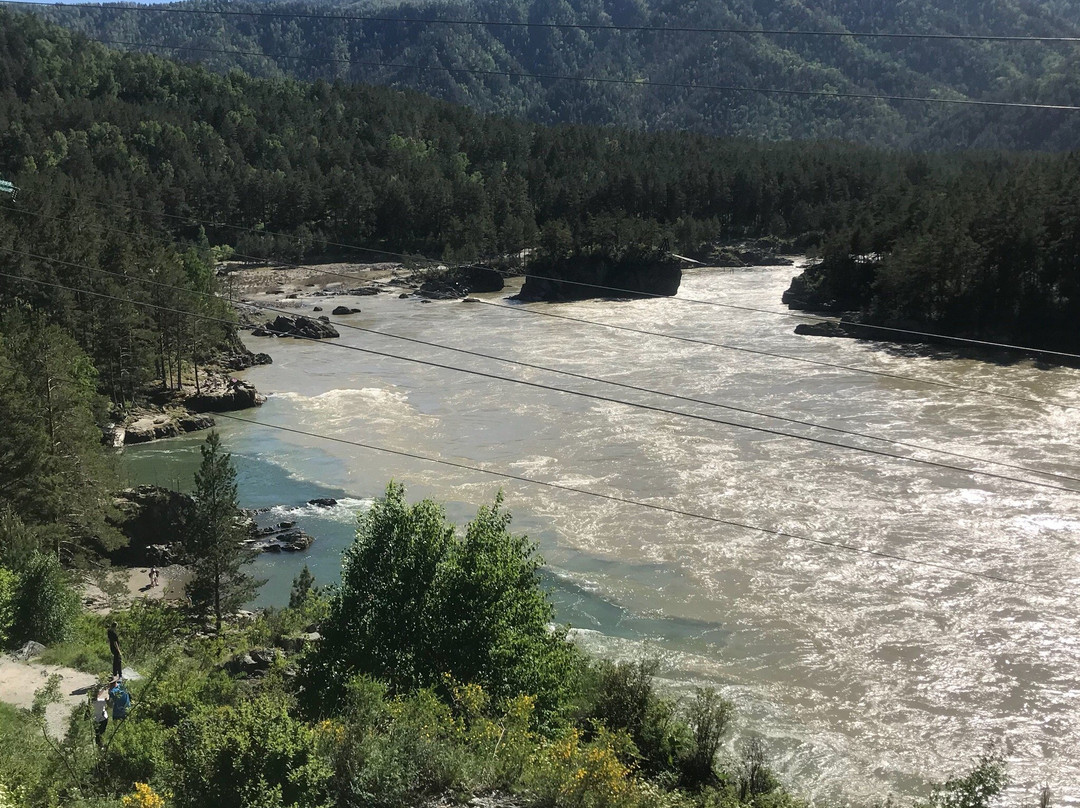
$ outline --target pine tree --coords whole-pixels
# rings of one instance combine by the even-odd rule
[[[305,564],[298,576],[293,581],[290,594],[289,605],[289,609],[299,609],[303,607],[309,595],[313,591],[315,580],[307,565]]]
[[[251,598],[262,583],[243,571],[243,565],[253,560],[257,553],[245,547],[246,532],[240,523],[237,499],[236,471],[229,454],[222,450],[220,436],[212,430],[201,449],[202,463],[195,476],[196,489],[194,504],[185,524],[184,546],[193,575],[185,590],[195,611],[201,615],[213,615],[216,632],[220,635],[223,615],[231,614]]]

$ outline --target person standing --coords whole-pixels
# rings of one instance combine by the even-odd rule
[[[114,620],[107,632],[110,650],[112,655],[113,675],[117,677],[122,676],[122,657],[117,628],[119,624]]]

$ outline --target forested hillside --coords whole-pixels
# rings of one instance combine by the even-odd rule
[[[1080,127],[1076,113],[811,97],[589,83],[503,75],[521,73],[670,83],[1062,104],[1080,103],[1080,67],[1075,44],[1062,44],[751,35],[465,25],[318,18],[340,14],[419,20],[439,19],[634,26],[656,29],[673,27],[1058,36],[1080,34],[1080,8],[1076,2],[897,3],[838,0],[817,3],[707,2],[672,3],[655,0],[452,0],[448,2],[276,2],[193,0],[175,5],[185,11],[227,9],[230,16],[126,11],[119,8],[43,7],[40,13],[91,35],[138,45],[167,46],[153,52],[204,62],[222,71],[236,65],[255,75],[338,78],[410,88],[482,111],[548,123],[616,124],[633,128],[682,130],[770,139],[840,138],[882,146],[941,148],[1070,149],[1080,144]],[[245,8],[284,16],[244,16]],[[224,48],[247,55],[213,53]]]
[[[833,268],[849,254],[881,253],[903,295],[883,295],[873,279],[853,285],[843,280],[845,300],[882,318],[896,317],[1057,347],[1072,340],[1064,325],[1076,304],[1075,159],[1014,156],[914,156],[835,144],[766,144],[679,133],[648,133],[589,127],[547,127],[485,116],[411,92],[353,84],[251,78],[109,49],[28,16],[4,14],[0,36],[0,174],[25,189],[18,207],[0,217],[0,243],[22,254],[6,253],[0,261],[17,272],[124,297],[159,298],[175,309],[185,302],[177,293],[82,270],[84,264],[180,285],[209,289],[212,247],[229,246],[247,254],[291,260],[343,253],[342,244],[470,261],[539,245],[549,256],[671,249],[704,257],[718,241],[769,236],[825,247]],[[52,316],[81,342],[102,374],[102,387],[117,399],[172,355],[222,338],[220,332],[190,338],[191,324],[88,297],[4,280],[4,287]],[[1025,314],[1001,318],[995,291],[1021,287]],[[973,248],[942,253],[953,242]]]

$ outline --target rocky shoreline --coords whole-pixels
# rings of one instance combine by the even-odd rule
[[[176,525],[181,525],[194,503],[190,495],[153,485],[143,485],[118,492],[113,503],[120,516],[113,522],[128,540],[127,545],[112,552],[109,559],[115,564],[128,567],[168,566],[183,563],[184,553],[180,541],[171,534]],[[272,509],[243,510],[241,526],[249,535],[244,544],[250,549],[261,553],[293,553],[306,551],[314,541],[313,537],[297,527],[295,520],[260,526],[256,518]],[[318,508],[330,508],[338,503],[332,499],[316,499],[305,503]]]

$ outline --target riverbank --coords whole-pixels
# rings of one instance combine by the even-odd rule
[[[1058,366],[1080,368],[1080,358],[1068,350],[1064,334],[1034,336],[1005,319],[975,312],[968,306],[958,303],[951,305],[952,318],[946,318],[938,311],[939,320],[929,321],[911,316],[898,316],[874,297],[875,279],[881,264],[875,260],[853,258],[847,262],[835,262],[835,266],[820,261],[807,264],[799,275],[793,277],[781,300],[791,310],[835,319],[797,325],[794,333],[805,336],[867,340],[898,345],[919,345],[950,352],[962,357],[1001,364],[1029,360],[1046,367]]]
[[[111,567],[92,577],[85,578],[80,588],[82,604],[87,611],[101,615],[128,608],[135,602],[141,600],[177,604],[186,601],[185,587],[191,577],[189,571],[180,564],[155,567],[158,572],[158,584],[152,585],[150,578],[151,567],[140,566],[128,567]]]

